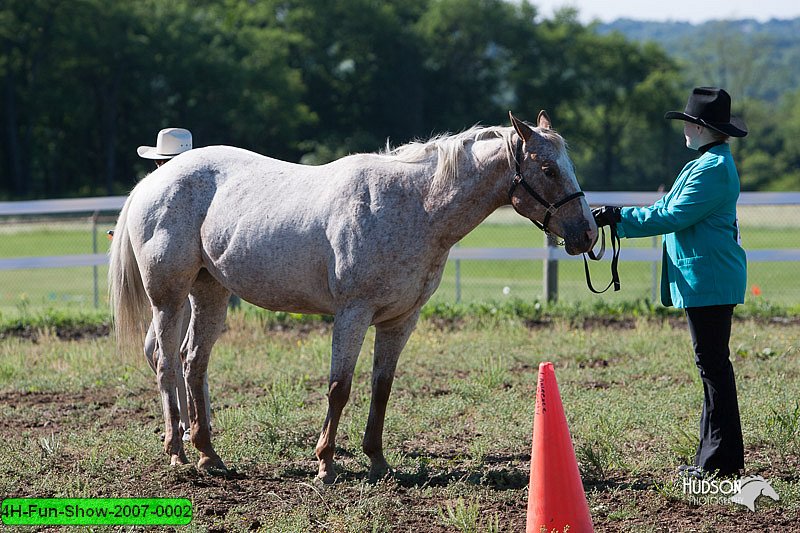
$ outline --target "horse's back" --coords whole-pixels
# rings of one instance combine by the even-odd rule
[[[294,197],[291,192],[299,180],[303,180],[307,167],[275,159],[242,149],[228,146],[212,146],[191,150],[179,155],[147,176],[136,188],[134,202],[142,220],[150,220],[161,225],[170,224],[181,225],[188,229],[199,229],[198,225],[206,222],[210,212],[217,212],[219,219],[228,221],[253,212],[271,211],[273,206],[286,205]]]

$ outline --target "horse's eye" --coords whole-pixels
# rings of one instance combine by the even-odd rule
[[[542,170],[545,175],[550,178],[554,177],[556,173],[555,174],[555,170],[551,167],[547,166],[543,167],[542,166]]]

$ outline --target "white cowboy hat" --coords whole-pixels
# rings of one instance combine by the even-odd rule
[[[170,159],[179,154],[188,150],[192,149],[192,136],[190,131],[182,128],[167,128],[159,131],[157,138],[157,142],[155,147],[147,146],[139,146],[137,152],[140,157],[147,159],[159,160]]]

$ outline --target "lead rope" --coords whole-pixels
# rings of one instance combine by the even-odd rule
[[[587,254],[591,260],[598,261],[603,257],[605,250],[605,228],[601,227],[601,247],[599,252],[596,256],[593,250],[589,250],[588,252],[583,254],[586,280],[588,287],[593,293],[598,294],[604,293],[613,286],[615,292],[620,290],[621,285],[618,270],[618,265],[619,255],[621,248],[621,241],[616,230],[616,224],[610,224],[610,237],[612,249],[611,272],[612,279],[605,289],[599,291],[594,288],[591,282]]]

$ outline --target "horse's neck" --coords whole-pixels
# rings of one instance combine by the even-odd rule
[[[480,141],[473,143],[470,150],[466,150],[459,160],[458,175],[446,189],[431,195],[426,203],[430,217],[431,226],[441,243],[448,249],[478,225],[500,206],[508,203],[507,192],[510,186],[513,173],[509,166],[502,138],[490,141]]]

